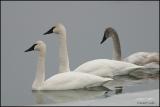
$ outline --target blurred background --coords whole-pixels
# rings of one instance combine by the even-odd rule
[[[30,47],[34,42],[38,40],[42,40],[46,43],[47,47],[46,64],[46,78],[48,78],[54,74],[58,73],[58,42],[56,34],[42,35],[57,23],[60,22],[64,24],[66,28],[67,32],[67,40],[70,64],[71,71],[73,70],[86,61],[101,58],[105,58],[112,59],[112,39],[108,39],[105,43],[101,45],[100,42],[103,36],[105,28],[109,27],[113,27],[117,32],[119,36],[121,44],[122,52],[122,57],[124,58],[133,53],[141,51],[154,51],[158,52],[159,47],[159,2],[157,1],[112,1],[75,1],[30,1],[1,1],[1,101],[2,105],[27,104],[33,102],[31,90],[31,86],[35,76],[36,67],[37,63],[37,53],[35,52],[24,53],[24,51]]]

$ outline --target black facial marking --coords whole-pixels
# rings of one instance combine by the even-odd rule
[[[35,46],[38,44],[34,44],[28,49],[24,51],[26,52],[33,51]]]
[[[104,33],[103,40],[102,38],[101,44],[109,38],[109,33],[110,35],[109,29],[106,29]]]
[[[104,34],[102,41],[99,43],[101,44],[107,39],[105,35]]]
[[[54,30],[55,26],[53,27],[45,33],[43,35],[49,34],[53,33],[53,28]]]

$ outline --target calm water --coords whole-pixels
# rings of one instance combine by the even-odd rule
[[[31,89],[31,85],[30,83],[30,87],[22,88],[24,89],[20,88],[19,90],[10,90],[10,92],[12,96],[7,97],[2,97],[2,105],[27,105],[46,104],[55,104],[74,101],[85,101],[87,100],[105,98],[112,97],[112,95],[116,95],[120,94],[137,92],[140,91],[158,89],[159,87],[159,70],[153,70],[153,69],[148,72],[147,70],[145,74],[144,71],[136,75],[137,73],[138,71],[135,72],[136,74],[132,73],[132,76],[118,76],[114,77],[114,81],[111,81],[105,84],[106,87],[108,87],[108,88],[104,88],[100,87],[88,89],[87,90],[81,89],[77,90],[59,91],[32,91]],[[110,90],[108,90],[109,87]]]
[[[81,100],[81,101],[93,99],[110,98],[117,94],[130,93],[137,91],[150,90],[158,87],[158,79],[147,79],[154,77],[153,73],[145,77],[143,72],[133,74],[131,75],[138,78],[124,77],[116,77],[116,80],[107,84],[113,91],[106,92],[106,90],[96,90],[90,89],[90,91],[84,90],[56,91],[48,92],[32,92],[31,87],[35,77],[37,61],[37,52],[24,53],[24,51],[32,45],[38,40],[42,40],[47,44],[46,63],[46,79],[58,72],[59,63],[58,50],[59,46],[56,33],[46,36],[42,35],[54,25],[59,22],[65,25],[67,32],[67,44],[71,70],[73,70],[83,63],[92,59],[107,58],[111,59],[113,46],[112,43],[112,39],[107,40],[107,42],[100,46],[100,42],[104,34],[104,30],[108,27],[112,27],[117,31],[119,35],[124,57],[128,56],[133,53],[138,51],[159,52],[159,1],[139,2],[140,1],[128,2],[111,1],[107,2],[97,1],[93,2],[85,1],[69,1],[65,2],[59,1],[24,1],[26,2],[18,1],[2,1],[1,8],[2,9],[1,14],[1,59],[1,105],[28,105],[58,103],[58,104],[66,102]]]

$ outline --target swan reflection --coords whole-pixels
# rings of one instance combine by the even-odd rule
[[[105,94],[106,90],[89,90],[80,89],[76,90],[72,90],[58,91],[32,91],[32,92],[35,97],[36,103],[38,104],[53,103],[60,103],[72,101],[85,100],[90,99],[101,98],[105,97]]]
[[[123,84],[127,81],[121,80],[115,80],[111,81],[106,84],[105,83],[106,87],[107,88],[101,87],[97,87],[85,89],[70,90],[60,91],[43,91],[45,90],[37,91],[32,91],[32,92],[35,97],[37,105],[38,104],[55,103],[61,103],[73,101],[78,101],[94,99],[102,98],[106,98],[111,96],[115,94],[119,94],[123,92],[123,86],[122,88]]]
[[[93,88],[87,89],[70,90],[62,91],[32,91],[33,94],[35,98],[37,104],[42,104],[57,103],[61,103],[75,101],[89,100],[93,99],[106,98],[110,97],[110,96],[124,93],[133,92],[128,90],[129,89],[136,86],[137,87],[141,87],[141,89],[146,88],[142,85],[150,82],[155,83],[155,80],[147,79],[139,79],[128,76],[116,76],[113,81],[111,81],[107,82],[104,86],[108,88],[97,87]],[[153,85],[152,89],[153,87],[157,88]],[[136,92],[136,89],[135,90]]]

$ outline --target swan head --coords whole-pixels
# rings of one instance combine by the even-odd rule
[[[34,51],[41,51],[45,52],[46,50],[46,45],[43,41],[39,40],[40,41],[36,41],[36,43],[31,46],[31,47],[26,50],[25,51],[25,52]]]
[[[62,34],[66,32],[65,26],[63,24],[59,23],[57,24],[50,29],[45,33],[43,35],[54,33],[58,34]]]
[[[116,32],[113,28],[109,27],[105,29],[103,38],[101,42],[100,41],[101,44],[106,41],[109,37],[113,36]]]

